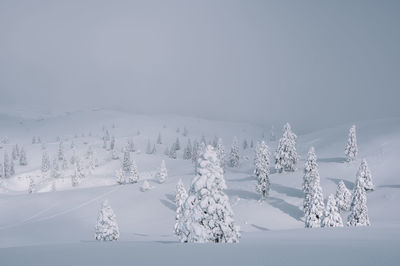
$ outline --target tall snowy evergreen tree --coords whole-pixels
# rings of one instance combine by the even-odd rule
[[[27,165],[27,160],[26,153],[24,147],[21,147],[20,154],[19,163],[22,167],[23,166]]]
[[[360,166],[358,170],[357,177],[357,181],[358,179],[362,182],[361,183],[366,191],[370,191],[374,190],[374,186],[372,180],[372,176],[367,163],[365,159],[363,159]]]
[[[117,241],[120,236],[119,228],[116,219],[116,217],[113,211],[108,202],[108,200],[105,200],[102,205],[102,207],[99,214],[95,228],[95,239],[101,241]]]
[[[347,225],[350,226],[369,226],[370,224],[369,218],[368,216],[367,199],[366,192],[363,183],[362,179],[358,179],[353,194],[352,201],[350,209],[350,214],[348,217]]]
[[[343,181],[342,179],[338,184],[335,197],[336,202],[339,212],[345,211],[349,211],[352,198],[351,192],[348,190]]]
[[[176,194],[175,198],[176,208],[176,222],[174,227],[174,231],[176,235],[180,238],[182,231],[181,224],[182,226],[181,218],[182,220],[182,211],[183,205],[185,201],[187,198],[187,193],[181,180],[181,178],[176,186]]]
[[[235,168],[239,167],[239,161],[240,157],[239,152],[239,147],[238,142],[236,137],[234,137],[232,144],[230,153],[229,162],[231,167],[235,167]]]
[[[336,202],[335,197],[331,193],[328,198],[327,205],[324,213],[324,217],[322,221],[322,226],[325,227],[342,227],[343,225],[342,219],[339,213]]]
[[[31,194],[35,192],[35,183],[33,179],[31,178],[29,178],[29,182],[28,193]]]
[[[59,158],[57,159],[61,161],[65,159],[64,150],[63,143],[61,140],[59,143],[57,157]]]
[[[175,148],[176,150],[180,150],[181,149],[179,137],[177,137],[175,143]]]
[[[157,144],[162,144],[162,140],[161,133],[159,133],[157,139]]]
[[[110,146],[110,150],[113,150],[115,147],[115,137],[113,136],[111,137]]]
[[[345,152],[346,158],[348,162],[354,161],[356,159],[358,151],[357,145],[356,130],[356,126],[354,125],[350,128],[349,133],[348,140],[346,145]]]
[[[10,176],[14,176],[15,174],[15,169],[14,160],[11,160],[10,163],[10,169],[9,170]]]
[[[324,202],[322,193],[322,189],[320,185],[320,180],[317,162],[317,158],[315,154],[314,148],[310,148],[310,150],[308,154],[308,158],[305,165],[304,176],[304,184],[303,189],[305,193],[305,199],[303,204],[304,208],[305,216],[305,227],[309,228],[320,227],[323,216],[324,208]]]
[[[184,127],[182,135],[185,136],[189,135],[188,134],[188,131],[186,127]]]
[[[17,144],[13,146],[12,153],[12,160],[17,160],[19,157],[19,151],[18,144]]]
[[[224,191],[226,187],[222,169],[216,153],[211,146],[207,146],[199,159],[199,163],[196,176],[192,182],[188,197],[183,206],[183,215],[179,225],[181,230],[180,238],[181,242],[194,242],[233,243],[238,242],[240,237],[239,228],[234,224],[233,213],[228,198]]]
[[[60,170],[58,160],[56,157],[54,157],[51,169],[51,175],[53,178],[57,178],[60,177]]]
[[[168,175],[166,165],[164,160],[162,160],[160,168],[157,174],[157,178],[159,182],[159,183],[163,183],[165,182]]]
[[[243,150],[246,150],[248,147],[248,143],[246,139],[244,139],[242,147],[243,147]]]
[[[268,147],[263,140],[256,146],[254,164],[255,168],[254,173],[257,177],[257,183],[256,190],[261,194],[261,198],[264,199],[268,197],[270,188],[270,182],[269,178],[270,172],[269,166],[270,168],[270,158],[269,160],[270,155]]]
[[[177,159],[176,147],[176,143],[173,143],[170,149],[169,153],[169,157],[172,159]]]
[[[192,148],[192,163],[196,164],[197,163],[198,155],[198,151],[199,145],[197,140],[194,140],[194,142]]]
[[[284,132],[282,137],[279,141],[278,147],[275,156],[275,168],[278,172],[289,171],[293,171],[296,169],[296,165],[298,160],[298,157],[296,149],[296,141],[297,137],[291,130],[290,124],[286,123],[284,127]]]
[[[119,158],[119,152],[116,144],[114,142],[113,148],[111,150],[111,158],[114,160],[118,160]]]

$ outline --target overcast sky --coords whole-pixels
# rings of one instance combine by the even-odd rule
[[[53,108],[113,107],[140,112],[165,112],[264,123],[289,121],[301,127],[322,127],[350,121],[400,115],[400,1],[297,1],[216,0],[208,1],[173,1],[169,0],[151,1],[39,1],[0,0],[0,104],[37,105]]]

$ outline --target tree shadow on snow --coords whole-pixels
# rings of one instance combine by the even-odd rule
[[[349,181],[337,178],[327,178],[336,184],[337,185],[338,185],[340,181],[343,181],[345,185],[349,190],[353,190],[354,188],[354,183]]]
[[[270,231],[268,228],[260,226],[253,224],[251,224],[251,226],[259,230],[264,231]]]
[[[346,158],[342,157],[333,157],[331,158],[320,158],[316,161],[323,163],[332,163],[330,162],[339,163],[344,163],[346,162]]]
[[[160,199],[160,202],[165,206],[171,210],[175,212],[176,211],[176,207],[175,204],[172,203],[166,200],[162,199]]]
[[[247,177],[236,179],[228,179],[228,181],[233,182],[240,182],[253,181],[257,179],[253,176],[247,176]]]
[[[279,193],[284,194],[290,197],[304,198],[304,195],[302,191],[302,190],[278,184],[271,184],[271,189]]]
[[[175,203],[175,196],[171,194],[165,194],[165,197],[173,203]]]
[[[238,189],[228,189],[224,192],[230,197],[236,196],[243,199],[249,199],[258,200],[260,199],[260,195],[256,194],[256,193],[244,190]]]
[[[301,221],[301,219],[304,215],[303,211],[298,207],[287,202],[282,199],[277,198],[273,197],[269,197],[267,201],[272,206],[279,209],[290,216],[299,221]]]
[[[378,187],[387,188],[400,188],[400,185],[394,184],[392,185],[382,185]]]

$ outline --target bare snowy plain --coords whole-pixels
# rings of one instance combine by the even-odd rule
[[[224,176],[228,187],[226,191],[233,209],[236,224],[240,226],[241,235],[240,244],[180,244],[173,232],[175,220],[175,187],[180,177],[188,190],[194,175],[194,166],[190,160],[183,160],[182,151],[188,140],[200,140],[203,134],[207,141],[212,141],[215,136],[222,137],[227,153],[235,135],[241,144],[245,140],[255,143],[263,138],[263,133],[271,152],[275,151],[278,142],[268,140],[269,129],[253,125],[174,116],[136,115],[115,111],[98,109],[72,112],[55,115],[38,115],[30,113],[1,113],[0,118],[1,128],[0,137],[4,140],[0,152],[1,160],[6,149],[11,156],[13,146],[17,144],[26,150],[28,165],[22,166],[15,162],[15,176],[2,181],[0,191],[0,265],[242,265],[398,265],[400,261],[400,215],[398,206],[400,202],[400,118],[394,118],[356,122],[359,153],[357,161],[349,163],[345,162],[344,149],[351,124],[334,125],[330,128],[298,136],[297,149],[300,159],[295,172],[278,174],[272,171],[270,197],[262,203],[255,189],[256,183],[253,160],[254,150],[250,148],[240,150],[240,168],[227,168]],[[367,159],[376,190],[367,194],[369,215],[371,226],[309,229],[304,228],[302,180],[304,164],[309,146],[314,146],[317,154],[324,198],[335,191],[339,181],[343,179],[349,190],[353,189],[357,171],[362,158]],[[51,159],[56,155],[58,147],[57,137],[63,138],[67,159],[72,156],[71,142],[82,159],[91,145],[98,160],[98,165],[76,188],[71,185],[72,170],[61,171],[63,178],[42,178],[40,169],[43,150],[42,144],[32,144],[32,136],[40,136]],[[140,177],[138,184],[116,185],[115,171],[120,168],[120,160],[112,160],[110,151],[103,149],[104,128],[116,139],[117,146],[122,149],[130,139],[134,141],[136,151],[131,154],[137,165]],[[121,235],[117,242],[99,242],[94,239],[94,228],[99,210],[104,199],[108,199],[116,215]],[[182,148],[177,154],[177,159],[170,159],[163,151],[174,142],[178,136]],[[163,159],[166,163],[168,175],[165,183],[159,184],[154,177]],[[156,154],[145,154],[148,141],[156,147]],[[152,185],[150,190],[142,193],[140,186],[145,179]],[[35,181],[35,193],[28,194],[30,177]],[[162,144],[155,144],[159,133],[162,137]],[[342,213],[342,219],[346,223],[348,213]],[[276,129],[276,135],[278,140],[282,132]],[[188,132],[187,136],[182,135],[185,126]]]

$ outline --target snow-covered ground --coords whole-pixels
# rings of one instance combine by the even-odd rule
[[[54,115],[26,115],[5,113],[0,114],[0,139],[8,138],[0,151],[0,160],[5,149],[10,156],[14,145],[24,146],[27,154],[28,166],[21,166],[15,163],[16,176],[2,181],[0,192],[0,265],[205,265],[278,265],[285,264],[308,265],[398,265],[400,258],[400,215],[398,206],[400,202],[400,118],[356,122],[359,154],[355,162],[345,163],[344,149],[350,124],[340,125],[298,136],[297,149],[301,159],[295,172],[271,175],[272,186],[270,196],[266,201],[261,203],[255,190],[256,180],[253,174],[254,149],[241,150],[240,167],[233,169],[228,167],[225,176],[228,188],[227,192],[235,214],[235,222],[240,226],[242,238],[239,244],[221,245],[198,245],[178,243],[173,231],[175,220],[175,186],[181,177],[187,189],[195,173],[191,160],[182,160],[182,151],[188,140],[200,140],[204,134],[207,141],[212,141],[215,136],[222,137],[227,154],[234,136],[238,138],[240,144],[245,140],[256,143],[264,134],[271,151],[276,149],[277,141],[268,141],[269,128],[240,123],[213,121],[188,117],[151,115],[134,115],[122,112],[98,109],[71,112]],[[356,174],[362,158],[367,159],[376,189],[368,194],[368,207],[371,226],[363,228],[348,227],[338,228],[305,229],[302,207],[303,193],[301,189],[303,166],[309,146],[314,146],[318,157],[321,182],[325,201],[330,193],[335,193],[338,182],[343,179],[348,189],[353,189]],[[40,136],[46,147],[51,159],[57,154],[59,136],[63,141],[68,160],[72,155],[71,142],[76,152],[84,161],[89,145],[95,151],[99,166],[76,187],[71,187],[71,169],[62,172],[64,177],[55,181],[56,191],[52,191],[54,178],[42,178],[40,170],[43,148],[41,144],[31,144],[32,136]],[[115,172],[120,166],[120,160],[111,160],[111,152],[103,149],[102,137],[106,128],[115,137],[118,148],[124,147],[128,140],[133,140],[137,151],[131,154],[136,162],[141,178],[138,184],[116,185]],[[116,215],[121,235],[120,239],[114,244],[94,241],[94,227],[101,204],[107,198]],[[173,143],[178,136],[182,147],[175,161],[164,154],[165,148]],[[166,161],[168,177],[165,183],[159,184],[154,177],[162,160]],[[159,132],[164,144],[156,144],[156,154],[146,154],[147,143],[155,144]],[[148,180],[153,189],[142,193],[139,187],[144,179]],[[35,181],[36,192],[28,195],[29,177]],[[184,127],[189,131],[187,136],[182,135]],[[343,213],[342,217],[345,224],[348,213]],[[280,137],[281,133],[278,129],[275,134]]]

